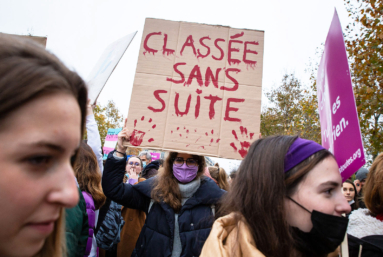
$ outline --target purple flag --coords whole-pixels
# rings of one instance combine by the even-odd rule
[[[320,116],[322,145],[333,153],[338,163],[343,182],[365,164],[365,159],[357,111],[353,91],[346,51],[341,25],[336,10],[335,11],[333,18],[325,44],[324,50],[318,70],[317,79],[318,107]]]

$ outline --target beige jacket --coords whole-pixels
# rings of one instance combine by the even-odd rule
[[[264,255],[256,248],[255,243],[253,239],[249,229],[246,224],[242,221],[236,222],[233,212],[232,214],[217,219],[213,225],[211,232],[208,238],[205,243],[200,256],[205,257],[233,257],[231,256],[239,257],[243,256],[264,257]]]

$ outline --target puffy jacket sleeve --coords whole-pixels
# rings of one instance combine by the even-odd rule
[[[103,191],[106,196],[115,202],[124,206],[124,207],[146,211],[150,203],[150,198],[141,193],[129,183],[123,183],[123,179],[125,172],[125,158],[119,158],[114,156],[114,150],[108,156],[105,164],[102,182]]]
[[[88,139],[87,143],[91,148],[95,154],[97,159],[97,161],[102,175],[104,169],[103,164],[103,158],[101,148],[101,140],[97,124],[95,118],[93,114],[86,116],[86,123],[87,135]]]

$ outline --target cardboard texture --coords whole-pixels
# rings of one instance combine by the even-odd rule
[[[113,72],[115,68],[124,54],[137,32],[136,31],[114,42],[107,47],[94,67],[87,79],[88,91],[88,97],[91,101],[92,104],[95,104],[100,93],[107,82],[110,76]]]
[[[237,29],[221,26],[163,20],[147,18],[145,24],[138,60],[128,116],[128,127],[132,134],[129,146],[183,152],[202,155],[235,159],[241,159],[245,156],[250,145],[258,137],[260,129],[260,113],[261,109],[264,32],[255,30]]]

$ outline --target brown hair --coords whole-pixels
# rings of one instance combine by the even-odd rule
[[[376,157],[369,170],[367,177],[366,182],[363,188],[363,195],[364,201],[366,206],[374,216],[378,215],[383,213],[383,185],[382,187],[383,179],[383,152]]]
[[[218,163],[216,163],[215,166],[212,166],[208,167],[209,172],[212,178],[214,178],[217,182],[219,187],[224,190],[228,191],[229,189],[229,184],[227,178],[228,177],[224,169],[220,167]]]
[[[295,191],[298,185],[310,170],[320,162],[332,154],[325,149],[311,156],[284,174],[284,160],[290,146],[296,140],[297,136],[274,136],[259,139],[252,144],[247,155],[242,162],[239,168],[236,179],[232,183],[231,189],[224,197],[221,203],[222,208],[217,215],[222,216],[234,212],[237,220],[244,219],[250,229],[252,235],[257,248],[266,256],[282,257],[289,256],[301,256],[305,250],[301,248],[301,244],[294,236],[292,230],[286,220],[286,212],[284,203],[284,199]],[[310,253],[311,256],[315,256],[315,253]]]
[[[84,130],[86,113],[87,91],[85,84],[81,77],[64,66],[58,58],[48,52],[42,47],[31,40],[17,37],[0,33],[0,103],[0,122],[21,106],[46,94],[63,93],[71,95],[76,99],[80,107],[81,115],[82,133]],[[55,230],[49,235],[37,256],[50,256],[58,257],[64,255],[65,249],[65,238],[64,234],[65,224],[64,215],[62,211],[61,217],[55,224]]]
[[[92,149],[83,141],[81,141],[80,147],[78,152],[78,156],[74,166],[74,172],[81,190],[91,194],[94,201],[95,207],[96,210],[100,209],[103,204],[106,202],[106,197],[103,192],[101,185],[101,172],[98,166],[97,159]]]
[[[170,152],[164,162],[164,168],[160,170],[157,176],[154,187],[151,194],[153,200],[157,202],[163,201],[169,205],[177,214],[182,206],[181,201],[182,199],[178,184],[178,181],[173,174],[173,161],[177,156],[179,152]],[[195,159],[198,163],[198,168],[197,179],[203,175],[205,166],[205,158],[202,156],[192,155],[193,159]]]
[[[354,183],[349,179],[348,179],[342,183],[348,183],[352,185],[354,189],[355,194],[354,195],[354,203],[351,205],[352,209],[351,211],[358,209],[359,207],[358,195],[356,187]]]

